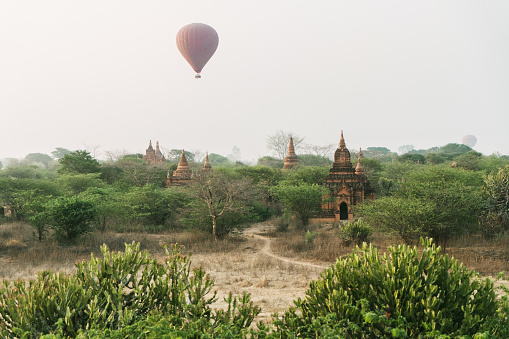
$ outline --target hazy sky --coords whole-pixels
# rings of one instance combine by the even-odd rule
[[[314,145],[337,144],[342,129],[348,148],[384,146],[396,152],[401,145],[412,144],[418,149],[460,142],[463,135],[472,134],[479,139],[475,149],[485,154],[497,152],[509,155],[509,0],[385,1],[213,0],[110,1],[106,0],[1,0],[0,5],[0,159],[10,157],[22,158],[29,153],[49,153],[58,146],[73,150],[96,146],[99,157],[106,151],[125,150],[134,153],[144,153],[150,139],[167,149],[201,150],[226,155],[237,145],[244,160],[251,160],[267,154],[266,137],[278,130],[292,131]],[[202,79],[194,80],[194,72],[176,49],[175,36],[181,26],[200,21],[214,27],[219,35],[219,48],[202,72]]]

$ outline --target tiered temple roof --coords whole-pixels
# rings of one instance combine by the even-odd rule
[[[291,137],[290,137],[287,155],[286,156],[284,160],[284,164],[283,169],[290,169],[298,164],[299,161],[294,148],[293,138]]]
[[[152,145],[151,141],[150,139],[149,146],[146,151],[146,155],[143,155],[143,160],[148,164],[166,163],[166,160],[159,147],[159,143],[157,140],[155,151]]]
[[[192,177],[192,173],[189,167],[185,154],[184,150],[182,150],[182,154],[176,170],[174,171],[171,177],[168,172],[166,186],[180,186],[185,185],[191,182]]]
[[[374,192],[360,162],[362,155],[362,151],[359,152],[356,169],[353,167],[350,157],[350,153],[346,146],[342,130],[338,148],[335,152],[333,165],[325,181],[324,186],[328,188],[330,192],[325,198],[329,200],[322,205],[322,217],[331,218],[338,221],[343,220],[353,220],[352,206],[356,205],[367,198],[371,199],[374,198]]]

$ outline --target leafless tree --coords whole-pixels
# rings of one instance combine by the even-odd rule
[[[127,150],[124,149],[120,150],[116,149],[118,150],[108,150],[104,152],[106,156],[106,160],[109,161],[116,161],[121,159],[125,156],[129,154]]]
[[[266,139],[267,145],[267,149],[273,152],[275,156],[276,156],[280,159],[284,159],[288,150],[289,140],[292,136],[294,147],[298,154],[297,150],[302,142],[303,142],[304,138],[299,136],[292,132],[286,132],[282,130],[278,130],[277,132],[272,135],[268,136],[267,141]]]
[[[92,157],[95,158],[100,155],[100,152],[98,152],[98,149],[102,146],[98,145],[88,145],[84,144],[85,150],[89,152]]]
[[[216,241],[217,219],[229,211],[242,211],[246,206],[246,202],[256,198],[260,194],[253,182],[248,178],[242,178],[234,177],[225,172],[217,172],[207,174],[195,175],[192,182],[189,187],[192,196],[200,200],[207,208],[209,215],[212,219],[212,240]]]
[[[334,149],[335,144],[330,144],[322,146],[307,144],[303,144],[302,148],[306,153],[313,154],[324,157],[329,158],[332,156]]]

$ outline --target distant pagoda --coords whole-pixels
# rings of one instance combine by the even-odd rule
[[[297,165],[299,161],[294,148],[293,139],[294,138],[290,137],[287,155],[284,159],[284,163],[283,170],[288,169],[290,169]]]
[[[150,139],[149,146],[146,150],[146,154],[144,155],[143,156],[143,160],[148,164],[153,164],[163,163],[167,162],[159,147],[159,143],[157,140],[155,151],[152,145],[151,141]]]
[[[321,217],[334,220],[334,221],[353,220],[352,206],[356,205],[367,199],[374,199],[374,190],[371,186],[362,166],[360,160],[363,156],[360,149],[356,167],[354,170],[350,157],[350,153],[346,146],[342,130],[339,145],[334,155],[334,162],[326,179],[324,186],[329,189],[330,193],[323,198],[332,200],[322,204]]]
[[[206,155],[203,167],[202,168],[202,174],[207,174],[211,173],[212,169],[209,159],[208,154],[208,152],[206,152]]]
[[[168,173],[166,182],[166,186],[180,186],[185,185],[190,183],[192,178],[192,173],[189,167],[185,154],[184,150],[182,150],[182,154],[176,170],[172,173],[174,174],[170,176],[169,171]]]

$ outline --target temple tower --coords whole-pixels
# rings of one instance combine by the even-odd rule
[[[209,174],[212,170],[212,168],[209,161],[208,152],[206,152],[206,155],[203,167],[202,168],[202,174]]]
[[[144,155],[143,156],[143,160],[148,164],[153,164],[164,163],[167,161],[166,160],[164,156],[160,150],[158,140],[156,143],[156,149],[154,150],[150,139],[149,146],[146,150],[146,154]]]
[[[293,139],[294,138],[290,137],[287,155],[286,156],[284,160],[284,163],[283,170],[288,169],[290,169],[298,164],[299,161],[294,148]]]
[[[329,200],[322,205],[321,217],[334,220],[334,221],[353,220],[352,206],[357,205],[365,199],[374,199],[374,192],[360,162],[363,153],[360,151],[355,170],[350,159],[350,153],[346,146],[342,130],[339,145],[334,155],[334,162],[326,179],[324,186],[328,188],[330,192],[324,199]]]
[[[192,174],[185,156],[184,150],[182,150],[182,154],[176,170],[174,171],[172,176],[167,176],[166,186],[180,186],[185,185],[191,182]]]

